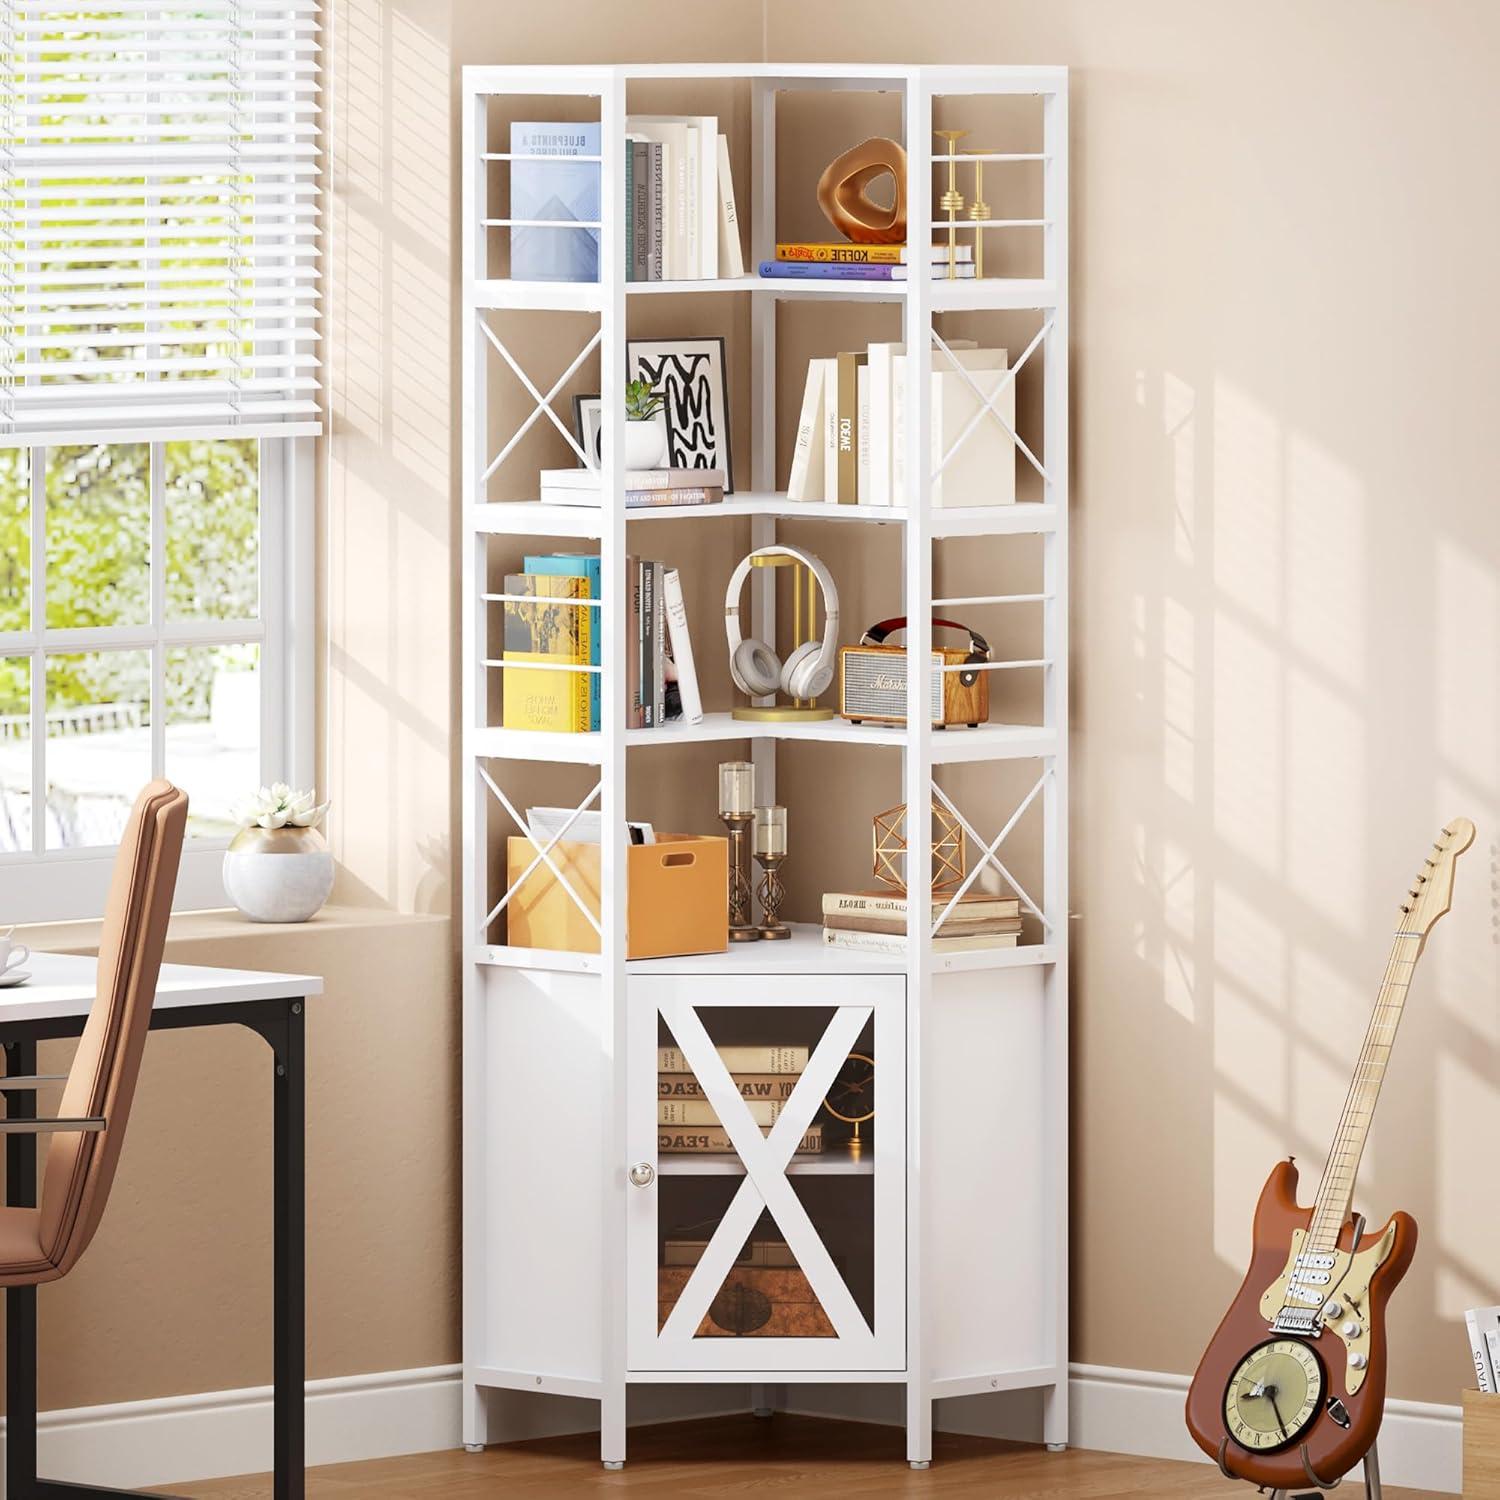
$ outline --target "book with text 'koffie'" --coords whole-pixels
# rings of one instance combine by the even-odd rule
[[[775,247],[776,260],[789,263],[864,265],[904,265],[910,263],[906,244],[881,244],[859,245],[846,242],[778,242]],[[947,244],[934,242],[930,254],[933,263],[947,265],[949,251]],[[973,258],[973,246],[966,244],[955,246],[955,263],[971,262]]]
[[[515,574],[504,577],[504,593],[536,597],[537,603],[508,602],[504,603],[502,717],[506,728],[563,732],[585,732],[589,725],[589,672],[564,669],[588,664],[591,646],[590,609],[571,602],[589,598],[589,581],[581,576],[544,576]],[[540,664],[528,670],[524,663]]]

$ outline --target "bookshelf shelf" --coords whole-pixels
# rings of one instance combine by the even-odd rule
[[[790,501],[780,492],[748,492],[713,505],[643,507],[626,511],[626,523],[704,523],[729,518],[812,520],[843,524],[906,525],[911,512],[904,507]],[[537,500],[480,504],[470,507],[472,528],[480,533],[600,539],[611,516],[604,507],[543,504]],[[936,539],[961,536],[995,536],[1055,533],[1060,518],[1055,504],[1024,502],[1005,506],[936,509],[931,512],[928,531]]]
[[[1066,1442],[1068,1317],[1068,72],[1040,67],[657,64],[465,68],[462,203],[464,1441],[492,1439],[486,1392],[539,1389],[600,1401],[601,1458],[617,1466],[626,1456],[625,1394],[631,1382],[891,1382],[904,1388],[908,1459],[929,1461],[937,1397],[1035,1388],[1042,1396],[1042,1435],[1050,1447]],[[947,953],[933,948],[924,892],[913,898],[905,946],[891,954],[827,948],[819,926],[796,924],[785,941],[731,944],[725,953],[631,960],[628,951],[623,824],[636,778],[658,783],[676,768],[650,755],[662,746],[719,746],[754,763],[759,802],[776,802],[779,746],[798,742],[898,751],[909,839],[926,846],[932,797],[1015,775],[937,777],[943,767],[1028,761],[1038,778],[996,843],[1033,803],[1040,810],[1040,876],[1020,947]],[[1033,663],[1020,676],[1041,686],[1037,723],[935,729],[928,724],[760,723],[711,712],[700,723],[626,729],[626,601],[608,582],[660,541],[656,528],[733,519],[755,548],[789,539],[784,523],[901,527],[901,592],[890,601],[910,618],[909,715],[927,713],[933,614],[1011,604],[1040,613],[1039,640],[995,655]],[[786,91],[879,91],[900,97],[908,170],[908,238],[916,246],[935,234],[930,183],[941,192],[948,162],[933,152],[930,126],[969,122],[974,98],[1009,96],[1007,119],[1032,107],[1036,126],[985,140],[992,241],[1041,246],[1033,278],[837,281],[748,275],[714,280],[627,281],[623,149],[631,83],[657,79],[656,97],[723,79],[748,84],[750,173],[736,180],[746,266],[774,256],[778,98]],[[566,424],[565,401],[577,388],[600,391],[604,494],[624,496],[623,387],[627,317],[639,299],[688,298],[669,310],[683,331],[743,336],[749,326],[749,485],[719,506],[595,507],[489,500],[491,471],[510,463],[493,493],[536,494],[543,412],[522,447],[499,424],[490,382],[514,377]],[[908,505],[892,507],[793,502],[777,490],[780,327],[807,301],[891,304],[907,353]],[[598,553],[605,581],[598,624],[603,730],[584,734],[538,733],[487,724],[494,674],[489,636],[500,557],[552,537]],[[600,951],[596,954],[498,945],[505,779],[538,774],[525,767],[591,767],[592,804],[622,836],[597,850]],[[934,506],[929,371],[938,368],[940,340],[985,338],[984,311],[1034,314],[1020,412],[1040,500],[977,509]],[[496,237],[509,235],[509,121],[599,121],[598,281],[519,281],[489,275]],[[835,1325],[836,1337],[697,1337],[707,1283],[682,1287],[673,1314],[659,1317],[660,1247],[665,1236],[722,1211],[701,1265],[728,1265],[764,1212],[794,1252],[808,1287]],[[665,1151],[658,1123],[658,1048],[671,1045],[737,1150],[709,1155]],[[1036,537],[1009,550],[1041,561],[1033,593],[1002,592],[988,577],[934,599],[934,559],[943,540]],[[787,1156],[849,1064],[872,1057],[875,1126],[858,1158],[831,1143],[828,1153]],[[555,324],[569,351],[585,347],[561,380],[493,357],[504,328],[543,325],[513,314],[574,315]],[[795,1079],[782,1099],[781,1135],[738,1100],[761,1098],[720,1048],[767,1048],[765,1068]],[[750,591],[750,635],[774,635],[774,579]],[[700,666],[723,648],[719,619],[692,622]],[[836,761],[889,779],[897,755]],[[812,1204],[837,1205],[837,1226],[820,1229]],[[799,1209],[798,1177],[826,1177]],[[545,1204],[548,1232],[517,1233]],[[844,1280],[849,1254],[865,1257],[864,1279]],[[806,1056],[778,1067],[770,1053],[806,1046]],[[597,385],[578,387],[597,344]]]

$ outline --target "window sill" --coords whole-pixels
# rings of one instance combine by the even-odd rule
[[[170,918],[165,953],[168,962],[217,962],[198,951],[202,945],[218,950],[239,945],[258,946],[270,939],[271,945],[293,939],[315,944],[361,934],[371,938],[401,930],[449,924],[447,915],[401,913],[380,908],[329,905],[305,923],[271,924],[252,922],[231,909],[177,913]],[[16,938],[40,952],[93,954],[98,951],[101,922],[96,919],[31,925],[16,928]],[[245,954],[245,967],[266,967],[265,954]]]

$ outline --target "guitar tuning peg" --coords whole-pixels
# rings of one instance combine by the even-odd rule
[[[1435,867],[1435,862],[1429,858],[1424,860],[1424,864],[1428,867]]]
[[[1426,883],[1427,877],[1424,875],[1418,875],[1417,880],[1418,884]]]
[[[1400,910],[1404,913],[1410,913],[1410,906],[1406,904],[1401,904]]]

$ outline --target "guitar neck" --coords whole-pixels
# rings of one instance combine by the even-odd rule
[[[1350,1212],[1359,1167],[1404,1006],[1413,969],[1423,947],[1424,933],[1398,931],[1393,940],[1390,956],[1319,1187],[1309,1233],[1309,1249],[1333,1250]]]

